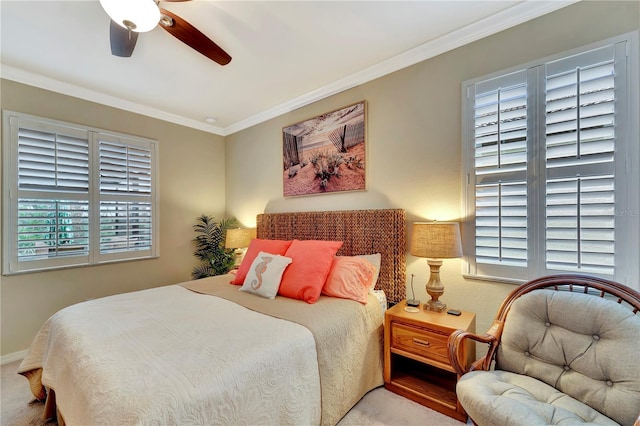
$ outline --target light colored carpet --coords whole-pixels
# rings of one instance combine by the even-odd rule
[[[443,426],[465,426],[461,422],[432,410],[387,390],[382,387],[371,391],[363,397],[361,401],[352,408],[338,424],[338,426],[398,426],[402,425]]]
[[[416,425],[459,426],[464,424],[400,396],[381,388],[377,388],[370,392],[339,422],[337,426],[387,426]],[[0,366],[0,399],[1,409],[0,426],[29,426],[44,425],[42,418],[44,404],[35,401],[30,392],[27,380],[16,373],[20,360]],[[55,422],[47,423],[47,426],[55,426]]]
[[[5,426],[16,426],[41,425],[45,422],[41,419],[44,408],[44,404],[36,401],[30,391],[27,380],[22,376],[16,373],[20,360],[0,366],[0,398],[1,410],[0,425]]]

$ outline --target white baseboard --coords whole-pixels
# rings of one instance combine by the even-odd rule
[[[5,355],[1,356],[0,359],[0,365],[4,365],[9,363],[23,359],[26,355],[28,350],[25,349],[25,350]]]

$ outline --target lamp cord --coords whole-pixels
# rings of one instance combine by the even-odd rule
[[[415,296],[413,284],[414,274],[411,274],[411,284],[412,296],[412,300],[415,300]]]

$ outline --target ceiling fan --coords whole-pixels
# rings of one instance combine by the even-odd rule
[[[158,7],[159,0],[100,0],[100,4],[111,19],[110,30],[110,40],[112,55],[130,58],[137,41],[138,33],[150,31],[158,25],[181,41],[205,56],[221,65],[227,65],[233,58],[220,47],[187,21],[165,9]],[[172,2],[185,1],[189,0],[164,0]]]

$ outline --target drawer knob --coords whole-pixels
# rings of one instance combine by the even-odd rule
[[[430,346],[430,342],[416,338],[414,338],[412,339],[415,344],[420,345],[425,347],[429,347]]]

